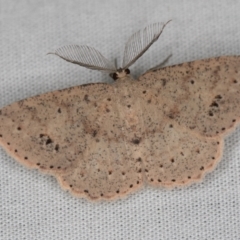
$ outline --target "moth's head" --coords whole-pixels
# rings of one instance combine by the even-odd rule
[[[119,68],[116,72],[112,73],[109,74],[109,75],[114,81],[118,79],[124,78],[128,75],[130,74],[130,70],[128,68],[126,69]]]

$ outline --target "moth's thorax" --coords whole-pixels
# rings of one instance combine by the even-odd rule
[[[133,84],[133,80],[136,80],[130,75],[126,75],[125,77],[119,78],[116,80],[115,81],[113,84],[116,86],[127,86],[131,85],[132,82]]]

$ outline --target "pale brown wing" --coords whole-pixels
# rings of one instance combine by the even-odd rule
[[[200,180],[207,171],[211,171],[222,156],[223,141],[221,137],[217,137],[211,138],[203,136],[184,126],[181,126],[175,121],[164,114],[164,100],[158,95],[154,94],[155,89],[146,81],[132,81],[127,78],[116,81],[115,88],[116,96],[119,96],[118,100],[117,109],[111,109],[115,112],[119,112],[119,118],[123,121],[121,129],[122,137],[117,139],[124,140],[127,152],[131,153],[132,158],[128,159],[127,163],[132,164],[142,178],[154,185],[161,185],[167,187],[172,187],[182,185],[186,185]],[[139,180],[135,179],[132,186]],[[106,145],[103,149],[109,149]],[[117,145],[113,148],[117,149]]]
[[[143,134],[143,141],[139,146],[144,154],[142,158],[142,163],[145,170],[145,178],[150,184],[170,187],[174,186],[185,185],[202,179],[206,172],[210,171],[214,168],[221,157],[223,149],[223,138],[225,134],[235,127],[240,120],[240,57],[221,57],[212,59],[192,62],[165,68],[141,76],[134,89],[139,97],[139,104],[142,110],[143,126],[145,130]]]
[[[144,179],[151,185],[169,187],[188,185],[194,182],[200,181],[206,173],[214,169],[214,168],[221,158],[223,149],[223,141],[221,137],[210,138],[201,136],[195,133],[191,130],[180,126],[173,120],[169,119],[157,110],[157,105],[161,105],[161,102],[155,102],[153,98],[151,103],[141,101],[141,103],[143,114],[143,120],[146,131],[143,135],[142,141],[139,145],[142,153],[142,168],[145,176]]]
[[[178,123],[180,125],[192,130],[197,133],[203,136],[213,137],[215,136],[224,135],[232,129],[240,120],[240,56],[226,56],[215,58],[191,62],[163,68],[156,71],[147,73],[141,76],[139,81],[146,86],[146,90],[150,90],[152,95],[159,97],[161,100],[161,104],[158,111],[163,111],[164,115]]]
[[[94,200],[103,198],[107,199],[122,196],[142,186],[142,175],[138,171],[138,167],[139,163],[135,160],[134,149],[126,143],[124,133],[125,124],[118,108],[119,98],[114,89],[111,85],[98,83],[80,86],[41,95],[18,102],[1,109],[0,114],[0,144],[16,159],[23,164],[27,166],[39,169],[55,176],[59,181],[62,187],[77,195],[87,197]]]
[[[104,199],[115,199],[124,196],[132,191],[140,188],[143,184],[141,165],[139,158],[141,155],[138,151],[138,147],[139,135],[141,127],[138,123],[139,115],[137,104],[133,102],[136,100],[129,95],[129,86],[130,82],[129,80],[119,86],[113,85],[111,94],[105,97],[104,101],[96,101],[97,106],[95,109],[91,108],[91,113],[82,113],[87,116],[90,122],[96,122],[99,127],[92,128],[93,135],[88,143],[85,150],[82,154],[77,168],[72,171],[61,174],[58,179],[61,185],[71,190],[75,195],[80,196],[87,195],[91,200]]]

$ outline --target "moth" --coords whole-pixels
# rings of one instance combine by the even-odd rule
[[[228,133],[234,130],[240,120],[240,56],[224,56],[196,61],[160,68],[151,69],[137,79],[133,79],[130,74],[130,66],[136,62],[160,36],[166,24],[155,23],[133,34],[126,43],[122,63],[122,67],[118,68],[104,57],[100,52],[88,46],[80,46],[74,45],[61,47],[52,53],[67,61],[91,69],[108,73],[114,80],[112,84],[102,83],[92,83],[46,93],[17,102],[0,109],[0,144],[11,156],[24,165],[55,176],[62,188],[77,196],[84,197],[92,200],[105,199],[115,199],[126,195],[146,185],[159,186],[170,188],[188,185],[202,180],[205,174],[213,170],[221,158],[223,152],[224,138]]]

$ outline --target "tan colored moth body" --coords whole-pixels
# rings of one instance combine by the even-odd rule
[[[101,83],[83,85],[39,95],[7,106],[0,110],[0,143],[13,157],[26,166],[39,169],[55,176],[63,188],[78,196],[83,196],[93,200],[100,199],[110,199],[123,196],[141,187],[145,184],[168,187],[183,186],[201,180],[205,174],[214,168],[222,156],[224,136],[240,122],[240,56],[225,56],[167,67],[146,73],[137,80],[133,80],[129,75],[127,63],[122,69],[115,71],[116,80],[113,84]],[[75,57],[68,58],[60,52],[55,53],[61,57],[69,61],[76,63]],[[107,68],[107,72],[115,73]]]

